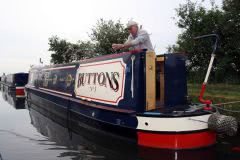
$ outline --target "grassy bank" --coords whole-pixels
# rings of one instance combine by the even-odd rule
[[[236,101],[240,101],[240,85],[219,84],[208,84],[207,87],[205,94],[204,99],[208,99],[212,100],[214,104],[219,103]],[[200,92],[201,86],[201,84],[195,84],[191,83],[189,84],[188,85],[188,94],[192,100],[194,102],[198,102],[198,97]],[[232,110],[236,110],[240,111],[240,103],[235,103],[237,104],[230,104],[222,106],[221,107]],[[228,115],[232,115],[238,118],[240,122],[240,113],[235,113],[223,111],[225,112],[222,112]]]
[[[240,85],[236,85],[220,84],[208,84],[207,87],[205,94],[205,97],[213,100],[214,103],[228,102],[233,101],[239,101],[240,99]],[[191,98],[196,102],[200,92],[201,86],[201,84],[188,84],[188,93]]]

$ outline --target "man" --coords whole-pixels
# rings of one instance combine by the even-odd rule
[[[127,23],[127,27],[130,34],[127,41],[123,44],[112,44],[112,48],[115,50],[122,49],[127,49],[132,47],[134,49],[147,49],[149,51],[154,51],[149,35],[145,30],[139,29],[138,24],[134,21],[130,21]]]

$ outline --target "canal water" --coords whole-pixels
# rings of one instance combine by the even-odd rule
[[[0,98],[0,160],[96,160],[152,160],[240,160],[240,137],[238,136],[231,138],[224,137],[219,139],[217,145],[209,148],[198,150],[179,151],[161,150],[157,150],[142,148],[135,146],[130,146],[110,141],[108,138],[102,139],[102,137],[88,138],[93,134],[84,132],[84,135],[74,133],[67,128],[65,128],[48,117],[45,116],[25,103],[24,100],[16,100],[15,97],[3,92]]]

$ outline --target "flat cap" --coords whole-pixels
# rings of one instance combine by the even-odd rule
[[[129,22],[128,20],[127,27],[128,28],[134,25],[138,25],[138,23],[134,21],[130,20]]]

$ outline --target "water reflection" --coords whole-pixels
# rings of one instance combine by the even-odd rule
[[[24,102],[15,102],[18,100],[9,93],[3,92],[2,96],[9,104],[14,105],[16,109],[8,106],[0,100],[0,160],[5,159],[22,159],[27,160],[38,159],[49,160],[53,159],[70,160],[68,159],[77,160],[93,160],[97,159],[112,160],[178,160],[235,160],[240,159],[239,153],[240,151],[240,138],[238,137],[220,139],[218,145],[208,148],[199,150],[177,151],[143,148],[131,145],[124,141],[105,136],[105,137],[91,131],[84,129],[79,126],[74,126],[70,124],[68,127],[64,126],[58,116],[50,113],[32,104],[26,104],[26,110],[16,110],[21,106],[25,104]],[[7,125],[4,121],[8,121]]]
[[[135,148],[129,148],[127,145],[124,149],[119,146],[114,147],[119,149],[114,151],[114,148],[109,148],[105,147],[108,143],[110,147],[112,142],[107,139],[104,140],[106,144],[101,144],[103,141],[102,137],[95,137],[96,135],[88,132],[87,130],[82,130],[83,135],[75,133],[75,129],[69,129],[64,127],[48,117],[44,116],[45,113],[39,113],[42,112],[46,112],[42,110],[40,111],[35,110],[36,108],[33,104],[29,108],[29,113],[31,118],[31,122],[34,127],[44,136],[48,137],[49,141],[54,142],[54,147],[47,148],[50,150],[60,150],[64,149],[65,151],[60,153],[58,157],[72,156],[72,160],[83,159],[136,159],[136,155]],[[97,140],[93,142],[89,139],[94,139]],[[67,147],[69,150],[65,150]],[[128,148],[128,150],[125,149]]]
[[[6,101],[12,106],[16,109],[24,109],[25,107],[25,98],[23,97],[19,98],[18,96],[17,98],[15,92],[11,91],[6,88],[4,89],[3,87],[2,92],[2,96],[5,101]]]
[[[162,160],[216,160],[216,156],[213,148],[202,149],[198,150],[187,150],[177,151],[169,150],[165,150],[149,149],[145,148],[141,150],[139,150],[139,158],[140,156],[142,160],[157,160],[155,159]]]

